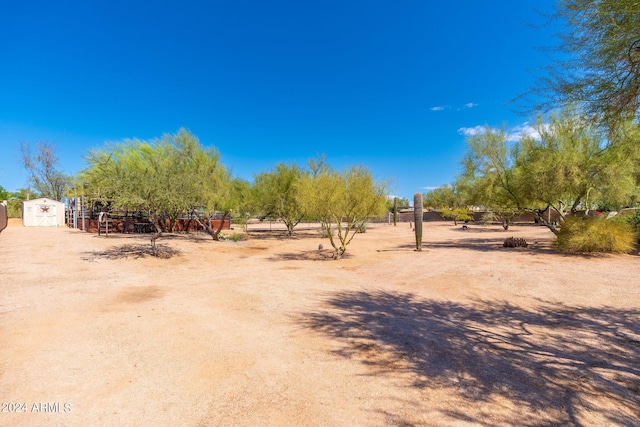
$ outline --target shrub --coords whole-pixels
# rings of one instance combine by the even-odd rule
[[[636,232],[640,232],[640,210],[636,210],[632,215],[625,216],[625,220],[634,228]]]
[[[326,225],[325,224],[321,224],[320,233],[321,237],[326,238],[330,237],[329,236],[330,233],[332,237],[335,236],[335,229],[333,228],[330,229],[332,230],[328,230]]]
[[[7,214],[9,218],[22,218],[22,201],[18,200],[8,200],[7,203]]]
[[[442,216],[445,218],[454,220],[454,224],[458,225],[457,224],[458,221],[464,221],[465,223],[473,220],[471,213],[468,209],[462,208],[457,208],[455,209],[442,209]]]
[[[514,248],[520,247],[527,248],[528,244],[524,238],[521,238],[509,237],[503,242],[503,247],[507,247]]]
[[[559,232],[555,245],[558,250],[562,252],[601,252],[628,253],[634,250],[636,242],[636,233],[631,225],[625,222],[606,220],[603,215],[590,218],[570,217],[565,220]]]
[[[361,226],[356,227],[352,227],[359,233],[365,233],[367,229],[367,223],[365,222],[360,225]]]
[[[233,235],[224,234],[220,234],[219,238],[221,241],[225,241],[230,240],[234,242],[237,242],[247,240],[247,236],[245,234],[235,233],[231,234]]]
[[[497,215],[493,212],[489,211],[484,213],[483,213],[481,217],[481,221],[483,225],[487,226],[494,222],[496,222],[498,219]]]

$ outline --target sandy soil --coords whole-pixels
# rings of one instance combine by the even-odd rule
[[[640,258],[636,255],[562,256],[550,250],[551,234],[542,227],[514,227],[507,233],[496,227],[471,226],[466,232],[450,223],[425,223],[425,251],[413,252],[413,234],[408,224],[373,226],[353,240],[346,259],[331,261],[328,241],[314,231],[300,231],[295,239],[283,239],[279,231],[250,231],[250,241],[214,242],[205,235],[170,235],[159,241],[164,258],[148,257],[149,241],[142,235],[112,235],[108,238],[65,228],[24,228],[14,222],[0,234],[0,426],[48,426],[127,425],[149,426],[286,425],[351,426],[408,425],[448,426],[637,425],[640,418]],[[505,249],[501,244],[507,236],[524,237],[531,245],[526,249]]]

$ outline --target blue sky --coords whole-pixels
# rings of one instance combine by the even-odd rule
[[[239,177],[248,179],[281,161],[302,164],[319,153],[326,153],[328,163],[339,169],[349,165],[365,165],[380,179],[393,180],[393,193],[410,199],[414,192],[453,182],[465,150],[465,130],[484,125],[520,127],[532,118],[516,114],[507,102],[535,85],[535,69],[551,62],[538,48],[556,43],[540,12],[550,12],[554,2],[538,0],[380,1],[156,1],[27,1],[4,3],[0,22],[0,185],[11,191],[27,186],[27,175],[20,162],[19,143],[48,141],[56,146],[62,171],[73,175],[84,167],[83,154],[107,142],[130,138],[151,139],[186,127],[204,144],[218,147],[224,163]]]

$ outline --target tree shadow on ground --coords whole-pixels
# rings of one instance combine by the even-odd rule
[[[476,238],[472,239],[465,239],[442,241],[435,241],[423,242],[422,247],[422,251],[426,251],[438,249],[466,249],[481,252],[497,252],[524,251],[532,254],[551,253],[562,255],[555,252],[549,243],[544,241],[537,241],[529,242],[528,248],[509,248],[503,246],[505,239],[483,239]],[[392,248],[382,249],[376,251],[379,252],[415,251],[416,247],[415,243],[398,245]]]
[[[527,240],[528,248],[509,248],[503,246],[505,240],[508,236],[496,238],[475,238],[430,242],[423,243],[423,247],[436,249],[443,248],[459,248],[468,249],[481,252],[488,252],[497,251],[502,252],[507,251],[507,252],[515,250],[529,252],[533,254],[540,253],[555,253],[551,245],[548,241],[532,240]]]
[[[210,236],[203,232],[176,233],[164,232],[162,237],[158,238],[165,241],[180,240],[200,244],[209,242],[214,240]],[[120,241],[124,240],[128,241],[135,240],[142,240],[149,241],[152,234],[150,233],[117,233],[113,232],[108,234],[108,236],[103,233],[100,235],[96,234],[92,237],[100,239],[107,239],[110,241]]]
[[[504,230],[503,226],[498,227],[492,226],[488,226],[476,224],[460,224],[457,226],[453,226],[451,230],[456,232],[471,233],[507,233],[510,231]],[[463,228],[466,226],[468,228]]]
[[[202,244],[211,242],[216,240],[213,239],[207,234],[203,232],[191,232],[187,233],[164,233],[160,239],[169,241],[174,240],[178,240],[187,241],[191,243]]]
[[[136,259],[150,257],[154,257],[154,253],[150,244],[126,244],[126,245],[115,247],[102,251],[93,251],[88,253],[81,259],[89,261],[94,261],[97,259],[109,259],[114,260],[131,258]],[[183,254],[178,250],[162,244],[157,244],[157,258],[166,259]]]
[[[295,238],[296,234],[290,237],[286,230],[250,230],[246,232],[246,233],[250,240],[285,240]]]
[[[542,301],[533,309],[526,309],[504,302],[478,300],[470,304],[420,299],[409,293],[374,291],[336,293],[327,300],[325,310],[302,314],[303,326],[340,341],[339,357],[352,358],[370,366],[373,375],[408,373],[414,379],[411,385],[427,392],[446,389],[454,393],[458,402],[439,412],[444,420],[489,426],[499,424],[530,426],[573,425],[636,425],[640,415],[640,310],[570,306]],[[475,411],[465,411],[471,407],[482,409]]]
[[[294,233],[291,237],[286,230],[265,230],[261,229],[257,230],[252,229],[245,232],[250,239],[261,240],[287,240],[292,239],[294,240],[304,238],[322,238],[322,237],[317,229],[295,229]]]
[[[547,240],[528,240],[528,248],[516,247],[503,247],[504,239],[484,239],[474,238],[472,239],[465,239],[429,242],[423,242],[422,251],[427,252],[430,250],[443,249],[464,249],[479,252],[488,253],[493,252],[506,254],[516,252],[522,252],[531,255],[552,255],[563,258],[571,258],[594,259],[620,255],[621,254],[601,253],[596,252],[592,253],[565,253],[555,250],[551,241]],[[400,252],[415,251],[415,244],[404,244],[390,248],[377,250],[377,252]],[[636,250],[627,255],[640,256],[640,250]]]
[[[332,250],[322,249],[324,250],[310,250],[293,253],[284,253],[276,254],[269,258],[272,261],[335,261],[334,254],[336,253]],[[353,256],[348,252],[343,254],[341,259],[348,259]]]

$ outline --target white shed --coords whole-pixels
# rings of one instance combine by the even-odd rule
[[[65,211],[64,204],[61,202],[44,198],[30,200],[22,202],[22,214],[24,226],[65,226]]]

